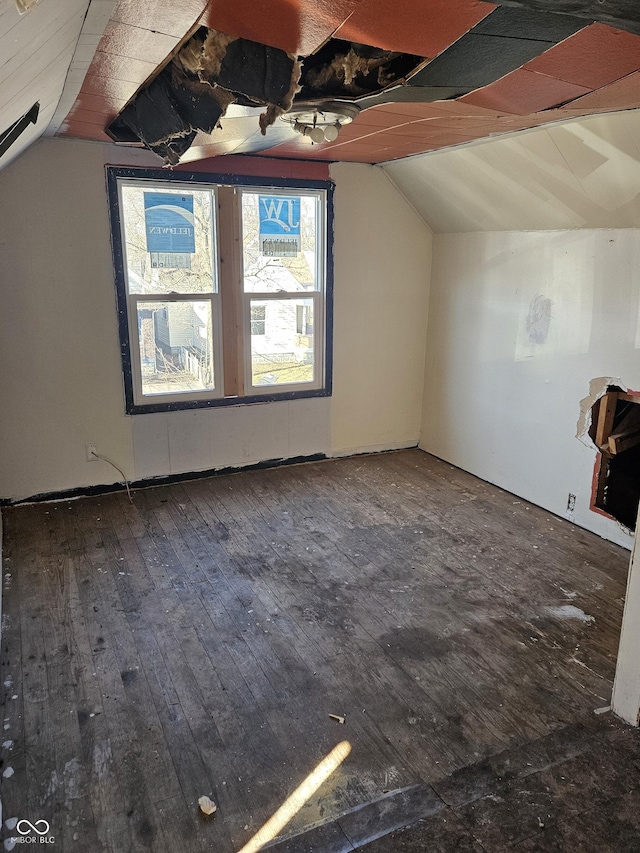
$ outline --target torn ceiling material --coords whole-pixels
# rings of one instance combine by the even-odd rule
[[[302,67],[300,99],[306,100],[318,98],[329,98],[351,100],[381,92],[391,85],[397,84],[416,72],[426,61],[423,57],[410,54],[387,50],[337,39],[330,39],[323,47],[305,59]]]
[[[299,58],[282,50],[201,26],[151,82],[140,90],[106,131],[117,142],[143,144],[164,158],[167,164],[176,164],[200,132],[212,135],[231,103],[244,108],[263,108],[258,121],[262,137],[277,118],[287,113],[288,125],[270,133],[267,142],[250,141],[249,150],[258,150],[292,140],[297,130],[314,141],[335,141],[342,125],[340,106],[355,105],[360,110],[385,103],[406,102],[424,103],[457,98],[488,86],[538,57],[584,28],[584,18],[563,14],[551,14],[500,6],[434,59],[333,37],[308,57]],[[327,125],[320,113],[326,104],[337,118],[328,134],[316,125]]]
[[[290,107],[299,88],[301,65],[296,57],[278,49],[201,27],[155,78],[136,95],[106,130],[116,142],[140,142],[164,158],[167,163],[175,164],[190,146],[198,131],[213,132],[230,103],[266,108],[259,119],[262,132]]]
[[[168,164],[176,164],[192,143],[199,130],[210,135],[218,125],[231,103],[246,107],[266,108],[258,117],[261,134],[282,115],[290,111],[294,105],[307,112],[328,99],[352,102],[362,97],[372,97],[402,83],[427,62],[423,57],[332,39],[315,54],[303,60],[279,49],[201,27],[151,82],[142,88],[106,130],[116,142],[143,144],[164,158]]]
[[[275,147],[277,156],[378,163],[587,115],[640,108],[640,40],[640,4],[635,0],[419,0],[393,5],[382,0],[345,0],[328,8],[302,0],[282,0],[275,15],[273,3],[232,2],[209,4],[200,23],[206,27],[191,44],[198,69],[209,28],[284,50],[284,57],[303,56],[300,92],[293,96],[293,107],[262,134],[257,119],[265,104],[240,105],[241,85],[234,81],[224,81],[236,99],[219,117],[223,128],[197,133],[185,155],[197,123],[195,117],[178,112],[187,126],[180,136],[166,137],[170,158],[194,161],[223,154],[260,153]],[[171,20],[171,39],[152,28],[161,19],[149,9],[145,20],[136,20],[138,0],[128,0],[129,15],[116,14],[100,45],[60,135],[104,141],[106,127],[157,77],[194,35],[193,18],[168,0],[153,0],[165,25]],[[359,109],[350,127],[341,134],[338,117],[321,144],[309,145],[325,116],[319,115],[319,104],[348,102]],[[383,85],[390,79],[382,65],[377,68],[379,50],[384,63],[406,56],[423,57],[425,61],[383,90],[371,92],[370,84]],[[115,122],[112,137],[140,145],[142,138],[123,122]],[[214,85],[204,82],[197,71],[181,69],[180,76],[218,90],[224,88],[214,69]],[[221,35],[223,52],[241,47],[235,37]],[[305,139],[295,133],[296,121],[312,127]],[[203,104],[190,103],[197,111],[206,106],[217,112],[205,93]],[[157,130],[145,137],[147,143],[162,143]]]

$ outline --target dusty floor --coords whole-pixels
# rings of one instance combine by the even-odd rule
[[[224,853],[262,849],[253,838],[275,813],[268,838],[278,851],[337,853],[365,847],[371,853],[503,850],[640,851],[640,745],[636,732],[615,722],[610,713],[593,713],[609,705],[629,553],[415,449],[414,450],[239,474],[138,491],[131,506],[123,494],[6,509],[3,660],[5,739],[3,746],[4,845],[9,850],[20,820],[48,821],[57,851],[213,851]],[[217,817],[205,820],[196,807],[202,793],[218,802]],[[284,803],[293,805],[280,821]]]

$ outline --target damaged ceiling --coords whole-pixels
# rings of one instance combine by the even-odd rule
[[[335,125],[335,133],[326,135],[335,140],[341,129],[341,121],[351,120],[359,111],[359,103],[368,106],[388,98],[390,90],[402,85],[426,63],[423,57],[332,39],[308,58],[300,58],[283,50],[202,27],[194,34],[150,83],[142,88],[106,131],[116,142],[141,143],[164,158],[167,164],[176,165],[200,132],[211,135],[222,128],[221,121],[231,105],[260,109],[257,125],[270,144],[278,141],[278,133],[266,134],[280,117],[289,118],[287,124],[279,126],[280,133],[295,131],[305,135],[301,115],[310,115],[309,131],[317,126],[318,116],[333,116],[324,124]],[[321,130],[319,140],[325,142],[325,132]],[[297,117],[292,124],[291,113]]]
[[[579,116],[640,107],[640,6],[633,0],[515,0],[498,4],[477,0],[408,0],[399,7],[384,0],[335,0],[319,8],[308,0],[274,0],[269,4],[192,0],[178,6],[165,0],[118,0],[83,76],[74,105],[56,132],[64,136],[147,146],[170,165],[228,153],[263,153],[271,156],[376,163],[457,145],[465,142]],[[313,138],[299,123],[311,121],[317,108],[338,129]],[[53,0],[43,0],[33,16]]]
[[[213,134],[229,106],[236,103],[246,107],[264,107],[258,120],[262,134],[282,114],[291,108],[295,94],[300,90],[301,63],[296,56],[276,48],[228,35],[203,27],[193,35],[154,79],[140,91],[107,129],[108,134],[117,142],[141,142],[151,150],[163,157],[168,164],[176,164],[192,143],[198,132]]]

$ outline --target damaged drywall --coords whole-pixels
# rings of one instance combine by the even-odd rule
[[[299,88],[300,62],[296,57],[276,48],[217,32],[203,27],[194,35],[152,81],[140,91],[106,130],[117,142],[140,142],[164,158],[168,164],[176,164],[192,143],[199,131],[211,134],[231,103],[267,108],[258,119],[263,132],[279,115],[289,109]]]
[[[581,401],[577,437],[590,448],[597,451],[593,481],[591,507],[594,511],[603,513],[618,522],[626,532],[634,532],[640,497],[640,397],[628,392],[618,378],[600,377],[591,381],[590,394]]]
[[[354,101],[361,97],[370,97],[402,82],[425,63],[423,57],[332,39],[313,55],[304,59],[273,47],[201,27],[186,43],[152,81],[139,91],[107,129],[107,133],[117,142],[143,144],[162,157],[168,165],[175,165],[193,142],[199,131],[210,134],[218,127],[230,104],[263,109],[257,120],[262,134],[282,115],[301,102],[309,110],[332,99]]]
[[[314,52],[303,58],[270,46],[204,27],[191,36],[154,78],[138,92],[106,131],[118,142],[143,144],[163,157],[168,164],[176,164],[201,130],[208,135],[214,132],[230,103],[262,109],[257,122],[263,136],[279,117],[289,112],[289,129],[283,122],[266,144],[256,143],[262,148],[289,138],[289,131],[302,132],[296,124],[297,115],[304,115],[304,124],[314,130],[321,115],[337,115],[336,125],[339,132],[341,115],[351,119],[358,110],[385,103],[402,102],[426,103],[456,98],[490,84],[563,41],[586,26],[584,18],[499,7],[437,55],[428,57],[331,37]],[[304,134],[315,143],[335,140],[336,134]]]
[[[607,392],[609,386],[619,386],[621,382],[619,377],[598,377],[591,380],[589,384],[589,394],[580,400],[580,412],[577,424],[576,436],[583,444],[591,449],[593,448],[593,440],[589,432],[592,425],[592,411],[594,406]]]

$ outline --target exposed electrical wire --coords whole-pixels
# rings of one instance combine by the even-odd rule
[[[118,471],[123,478],[124,482],[127,492],[130,503],[133,503],[132,495],[130,490],[129,483],[125,474],[113,461],[106,457],[93,450],[92,449],[91,454],[98,459],[102,460],[111,465],[114,469]]]

